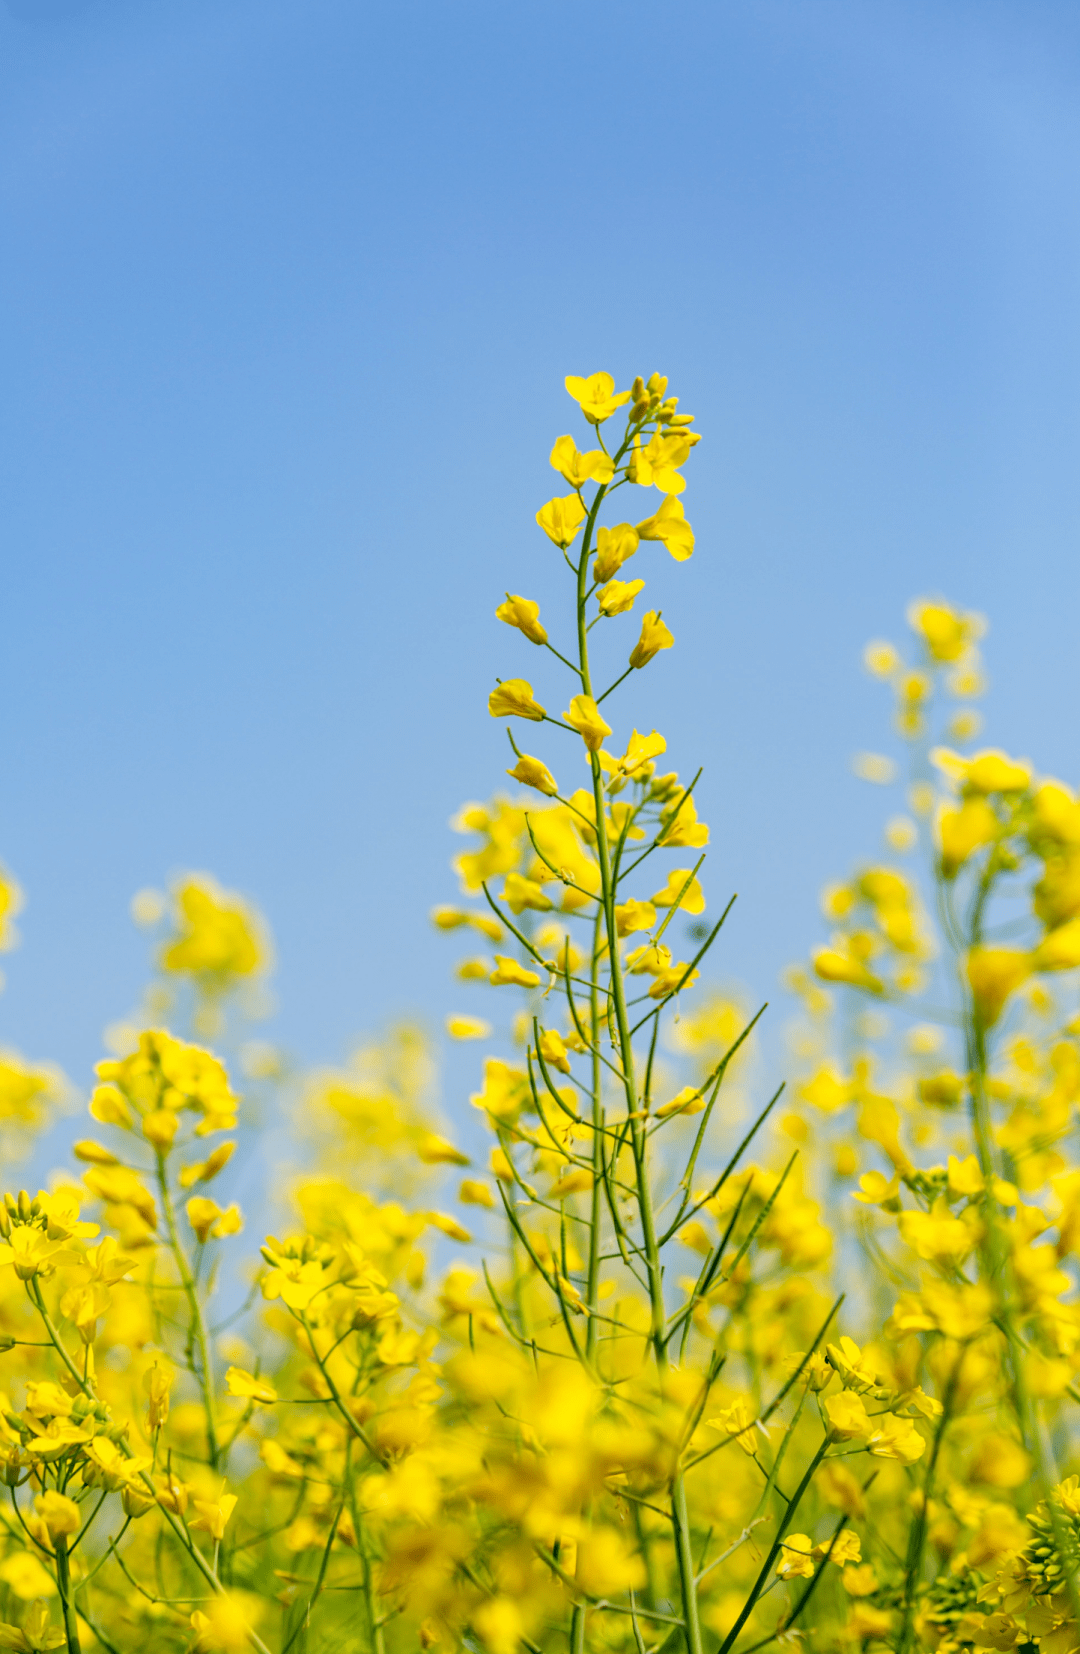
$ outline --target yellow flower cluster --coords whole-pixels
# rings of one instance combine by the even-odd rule
[[[651,570],[650,541],[684,565],[695,545],[681,498],[698,435],[659,374],[617,387],[603,372],[565,381],[588,431],[556,438],[549,460],[566,489],[536,512],[540,546],[569,572],[565,615],[509,592],[494,613],[541,665],[495,683],[488,712],[508,721],[512,788],[458,814],[460,902],[433,911],[437,931],[471,938],[456,981],[488,994],[485,1016],[463,1007],[446,1022],[452,1038],[483,1042],[462,1149],[435,1113],[429,1047],[406,1026],[337,1067],[302,1075],[268,1046],[243,1042],[227,1066],[203,1041],[259,1007],[245,986],[269,969],[268,933],[255,910],[202,875],[135,899],[138,921],[161,928],[157,977],[136,1020],[113,1029],[88,1106],[101,1135],[73,1144],[83,1174],[0,1203],[0,1473],[0,1646],[19,1650],[407,1654],[750,1654],[775,1647],[872,1654],[1069,1654],[1080,1647],[1080,1502],[1074,1405],[1080,1404],[1080,1175],[1071,1152],[1080,1093],[1080,800],[997,749],[971,751],[982,622],[935,599],[911,606],[917,658],[873,643],[866,664],[893,684],[909,758],[907,809],[886,827],[887,849],[825,892],[826,939],[788,979],[804,1006],[793,1040],[794,1087],[768,1090],[753,1009],[701,981],[732,903],[707,914],[702,775],[664,771],[666,736],[620,723],[616,689],[675,644],[659,603],[618,643]],[[265,1176],[247,1122],[274,1107],[294,1125],[287,1206],[239,1285],[223,1269],[244,1221],[234,1198]],[[12,1053],[0,1059],[0,1115],[35,1129],[60,1082]],[[10,945],[16,886],[0,875],[0,945]],[[857,772],[888,785],[896,760],[863,754]],[[613,510],[618,490],[658,489],[644,506]],[[518,720],[531,724],[544,752],[521,751]],[[897,866],[923,836],[927,866]]]

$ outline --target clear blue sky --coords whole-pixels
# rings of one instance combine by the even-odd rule
[[[394,0],[0,0],[0,327],[3,339],[0,853],[30,895],[0,1012],[0,1038],[87,1081],[104,1024],[133,1005],[142,980],[144,943],[126,916],[131,892],[183,867],[206,868],[264,905],[279,943],[280,1035],[306,1060],[340,1059],[357,1035],[397,1012],[479,1008],[450,981],[453,946],[430,939],[428,908],[454,896],[447,819],[461,800],[491,791],[506,764],[505,733],[484,710],[493,677],[522,671],[526,648],[492,618],[503,591],[554,591],[552,554],[532,515],[554,489],[548,447],[570,424],[564,373],[665,371],[704,432],[686,499],[699,541],[692,564],[664,570],[663,609],[679,641],[636,688],[635,711],[677,738],[679,767],[706,764],[700,807],[714,828],[709,890],[742,897],[717,968],[771,993],[780,966],[818,939],[818,887],[876,844],[885,799],[850,776],[852,750],[882,747],[886,703],[859,668],[865,638],[898,633],[907,599],[933,590],[990,614],[990,736],[1077,780],[1076,677],[1080,507],[1080,10],[1068,0],[685,0],[676,7],[630,0]],[[452,1067],[450,1108],[468,1084],[472,1050]]]

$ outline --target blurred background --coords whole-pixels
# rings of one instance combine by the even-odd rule
[[[547,460],[555,436],[585,431],[562,387],[564,374],[663,372],[706,437],[687,466],[697,554],[682,567],[650,552],[649,591],[678,641],[633,683],[615,733],[656,724],[685,775],[704,763],[698,808],[712,828],[709,898],[741,895],[712,971],[769,998],[784,964],[821,939],[819,887],[880,848],[883,819],[903,803],[852,774],[854,752],[895,750],[888,693],[860,664],[869,636],[901,637],[907,600],[932,592],[989,615],[987,738],[1075,782],[1080,400],[1080,11],[1063,0],[686,0],[681,4],[395,0],[0,0],[0,322],[3,344],[0,856],[27,891],[21,950],[6,957],[0,1039],[88,1084],[105,1027],[138,1002],[149,947],[128,914],[134,891],[203,868],[265,910],[276,938],[278,1012],[264,1032],[306,1062],[341,1061],[362,1034],[401,1014],[491,1013],[488,997],[453,979],[454,941],[432,937],[429,908],[457,896],[450,815],[500,784],[510,751],[484,702],[496,676],[529,675],[549,706],[564,684],[493,612],[507,589],[537,598],[557,642],[561,561],[532,519],[560,483]],[[480,1053],[466,1046],[447,1059],[442,1105],[465,1117]],[[557,760],[556,731],[529,748]]]

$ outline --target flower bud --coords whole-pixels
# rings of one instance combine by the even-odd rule
[[[148,1490],[136,1484],[126,1484],[122,1491],[121,1502],[125,1513],[129,1518],[137,1519],[146,1513],[152,1506],[154,1501]]]

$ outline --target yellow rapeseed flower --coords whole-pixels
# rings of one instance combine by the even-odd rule
[[[571,544],[588,513],[577,493],[562,497],[555,497],[544,505],[536,514],[536,521],[554,543],[564,549]]]
[[[556,796],[559,790],[558,785],[547,766],[540,760],[527,754],[520,754],[516,765],[505,773],[523,784],[531,787],[547,796]]]
[[[580,490],[586,482],[609,483],[613,475],[614,467],[612,459],[600,448],[580,454],[572,436],[565,435],[557,438],[550,455],[550,463],[575,490]]]
[[[492,717],[517,716],[533,721],[543,721],[546,715],[545,710],[534,698],[531,684],[522,679],[508,679],[499,684],[490,694],[488,702],[489,713]]]
[[[604,422],[619,408],[630,400],[631,392],[616,393],[614,389],[615,380],[611,374],[601,371],[586,377],[566,376],[565,386],[569,394],[577,401],[586,420],[595,425]]]
[[[597,554],[593,568],[593,577],[598,585],[609,581],[629,558],[638,551],[640,537],[638,531],[631,524],[623,523],[611,528],[599,527],[596,539]]]
[[[547,632],[539,620],[539,604],[533,601],[516,595],[507,594],[507,600],[496,609],[496,618],[519,630],[536,645],[544,645],[547,641]]]
[[[640,539],[661,541],[676,561],[686,561],[692,554],[695,542],[693,532],[685,517],[685,513],[681,503],[674,495],[668,494],[656,514],[637,525],[637,532]]]
[[[569,709],[563,714],[564,721],[580,734],[590,752],[597,752],[606,737],[612,733],[611,728],[605,721],[600,713],[595,700],[590,696],[582,694],[576,696],[571,700]]]
[[[597,593],[597,601],[600,612],[608,618],[631,610],[636,597],[644,588],[645,582],[639,579],[627,582],[612,579]]]
[[[673,647],[674,638],[668,627],[662,621],[659,612],[651,611],[643,615],[641,634],[629,657],[630,667],[639,669],[648,664],[658,652]]]

